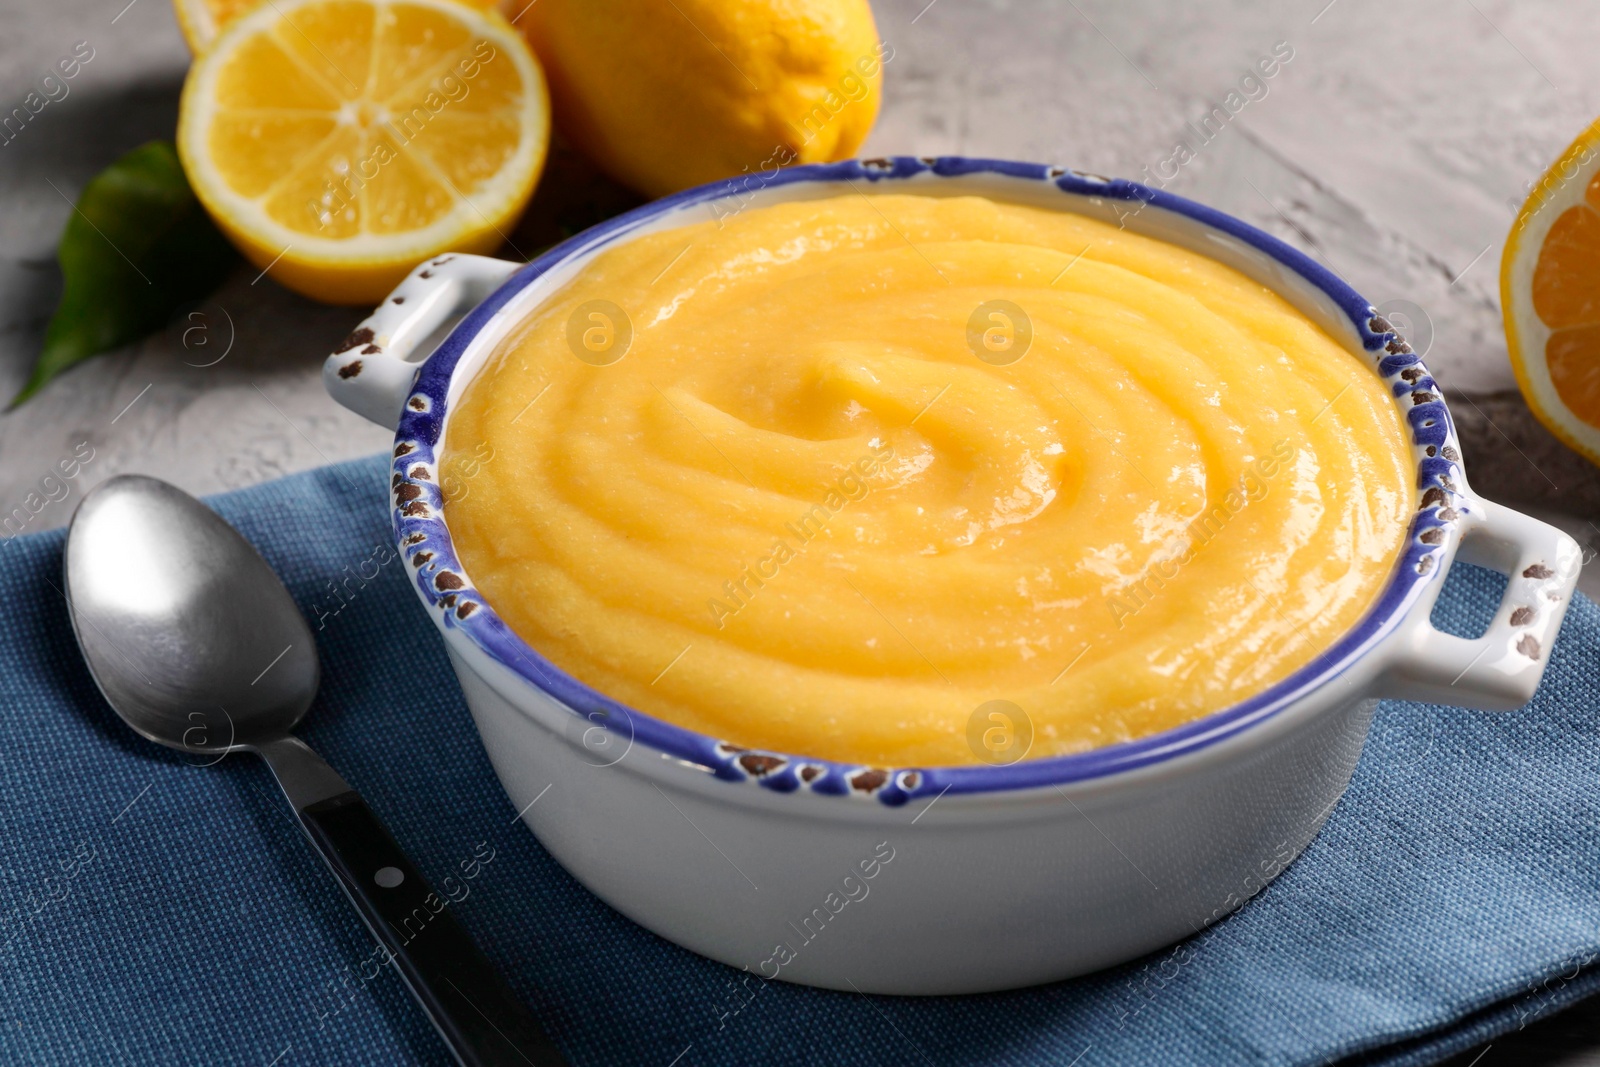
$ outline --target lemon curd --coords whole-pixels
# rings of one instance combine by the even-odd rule
[[[768,206],[639,238],[599,255],[525,320],[468,385],[452,414],[441,474],[447,523],[467,574],[505,622],[556,665],[627,705],[740,746],[887,766],[1001,762],[1081,751],[1167,729],[1250,696],[1309,662],[1356,622],[1377,595],[1396,559],[1415,500],[1407,437],[1379,378],[1274,292],[1201,255],[1079,216],[979,199],[855,194]]]

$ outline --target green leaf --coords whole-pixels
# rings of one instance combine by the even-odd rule
[[[207,215],[189,186],[172,143],[154,140],[128,152],[87,184],[66,224],[57,250],[65,288],[29,380],[12,402],[12,408],[27,400],[55,375],[85,358],[131,343],[164,326],[177,309],[210,293],[227,274],[238,256]]]

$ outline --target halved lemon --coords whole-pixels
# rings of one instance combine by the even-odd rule
[[[1502,256],[1501,292],[1510,360],[1523,395],[1535,414],[1561,441],[1600,464],[1600,121],[1595,122],[1569,146],[1535,186],[1517,216]]]
[[[263,2],[263,0],[173,0],[175,13],[179,26],[192,54],[198,55],[213,43],[221,29],[246,12]],[[498,9],[501,5],[495,0],[460,0],[480,10]]]
[[[543,74],[526,44],[502,16],[443,0],[270,0],[231,23],[190,69],[180,104],[178,149],[189,180],[212,217],[249,260],[284,285],[322,302],[367,304],[382,298],[414,265],[443,251],[491,252],[502,243],[526,205],[545,161],[549,135],[549,106]]]

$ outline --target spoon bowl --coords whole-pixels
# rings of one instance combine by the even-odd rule
[[[96,684],[120,717],[145,738],[186,752],[216,752],[261,744],[286,735],[308,710],[320,682],[319,662],[312,634],[283,584],[254,548],[226,522],[191,496],[158,479],[123,474],[105,482],[86,498],[75,515],[65,554],[65,584],[72,626]]]

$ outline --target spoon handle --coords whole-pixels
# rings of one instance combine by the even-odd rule
[[[473,1067],[508,1066],[557,1067],[566,1061],[449,910],[449,901],[431,888],[361,797],[353,789],[298,810],[303,827],[431,1020],[461,1063]]]

